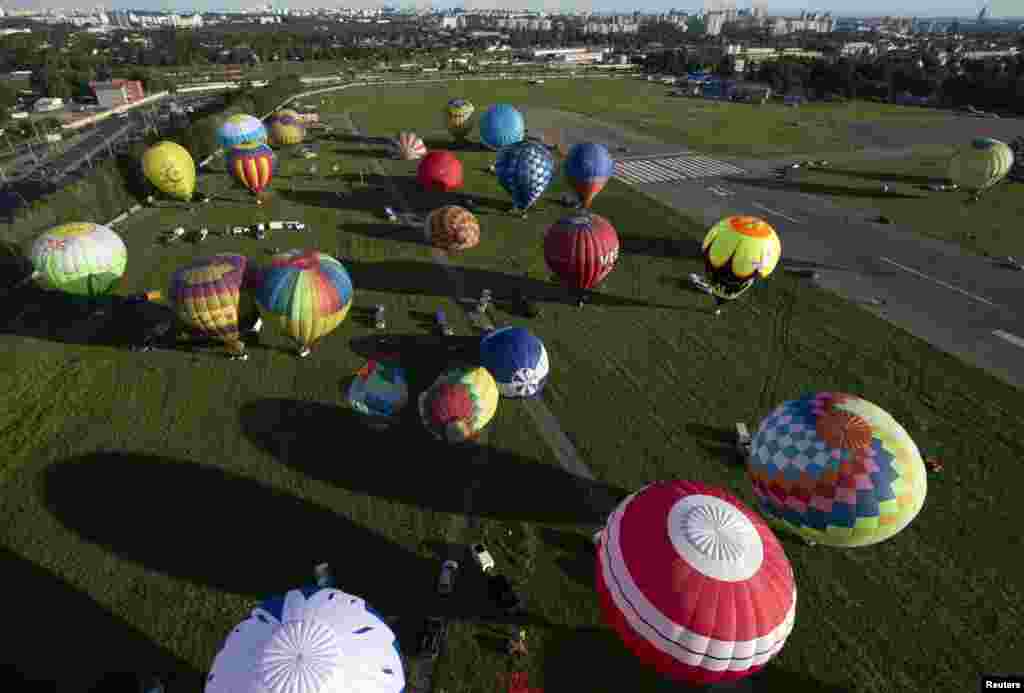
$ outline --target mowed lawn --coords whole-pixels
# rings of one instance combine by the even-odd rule
[[[201,176],[199,185],[217,198],[192,213],[174,204],[146,212],[118,228],[130,248],[124,293],[165,287],[175,267],[213,251],[240,251],[258,263],[272,247],[314,247],[345,258],[357,291],[352,315],[305,360],[296,359],[269,326],[248,363],[228,362],[215,348],[134,354],[119,345],[129,309],[118,306],[104,318],[86,319],[35,308],[31,291],[6,301],[2,316],[0,512],[6,581],[14,595],[12,620],[24,626],[6,649],[5,664],[80,689],[101,669],[174,668],[189,677],[172,690],[195,690],[226,634],[261,597],[304,583],[316,562],[331,561],[342,588],[360,595],[397,623],[403,649],[414,650],[417,619],[439,611],[456,617],[435,675],[435,691],[496,691],[503,674],[516,668],[549,691],[679,691],[642,669],[600,622],[588,539],[602,513],[583,502],[584,485],[560,470],[521,402],[503,401],[485,439],[486,464],[474,465],[475,454],[428,441],[414,414],[391,436],[370,432],[344,408],[343,391],[376,333],[366,316],[376,303],[386,305],[389,333],[423,335],[433,310],[443,308],[461,336],[473,332],[417,230],[400,230],[380,218],[397,188],[420,212],[456,198],[416,192],[412,164],[385,160],[386,179],[373,174],[367,149],[341,133],[344,110],[372,137],[409,127],[442,145],[440,109],[451,96],[516,103],[515,84],[450,89],[350,90],[333,97],[321,116],[337,125],[334,137],[321,139],[317,170],[287,151],[267,204],[260,209],[220,170]],[[785,540],[800,588],[796,629],[761,678],[759,690],[889,692],[915,689],[950,691],[974,686],[978,671],[1011,672],[1024,658],[1016,631],[1024,602],[1013,491],[1022,483],[1024,401],[1019,392],[834,297],[779,272],[714,318],[708,297],[684,288],[687,274],[701,269],[697,246],[704,230],[613,180],[594,204],[619,229],[620,261],[589,306],[579,311],[546,272],[541,235],[565,210],[556,202],[565,185],[557,180],[525,221],[507,216],[508,198],[484,169],[494,154],[461,150],[469,193],[480,202],[481,244],[454,258],[470,295],[493,289],[496,323],[525,324],[546,342],[553,370],[543,398],[604,488],[619,496],[657,479],[683,477],[722,486],[752,503],[750,487],[730,448],[733,422],[755,424],[779,403],[812,390],[840,390],[863,396],[888,410],[947,471],[931,480],[927,505],[909,529],[880,546],[844,551]],[[437,571],[451,544],[483,539],[526,596],[530,654],[512,663],[498,650],[514,626],[484,604],[480,582],[467,562],[456,599],[445,605],[432,595]],[[157,232],[176,226],[220,228],[270,219],[301,219],[311,227],[305,235],[273,231],[265,241],[228,237],[166,247],[153,244]],[[446,357],[423,341],[404,351],[415,396],[443,367]],[[544,315],[529,320],[515,316],[506,299],[521,291],[536,297]],[[479,529],[463,527],[463,487],[472,484]]]

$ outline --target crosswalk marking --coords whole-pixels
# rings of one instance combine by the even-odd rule
[[[680,180],[688,180],[746,173],[743,169],[731,164],[700,155],[687,155],[658,158],[619,160],[615,162],[615,177],[629,184],[670,182]]]

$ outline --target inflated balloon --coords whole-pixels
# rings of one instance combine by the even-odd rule
[[[242,353],[246,349],[240,337],[239,320],[244,311],[248,293],[242,291],[247,277],[248,260],[245,256],[234,254],[220,254],[211,257],[197,260],[175,272],[171,279],[168,297],[178,317],[183,323],[205,335],[224,342],[232,353]]]
[[[406,686],[402,660],[394,633],[380,615],[359,598],[333,588],[307,587],[265,601],[254,609],[249,617],[230,632],[214,660],[205,684],[205,693],[400,693]]]
[[[456,140],[466,140],[468,133],[472,130],[473,124],[472,117],[475,111],[474,105],[467,100],[459,98],[449,100],[445,110],[447,128]]]
[[[866,546],[886,540],[904,529],[921,512],[927,493],[927,472],[918,448],[905,429],[877,405],[853,395],[831,392],[821,392],[782,404],[763,421],[753,438],[748,472],[762,514],[786,528],[817,543],[842,547]]]
[[[149,182],[166,195],[186,201],[190,201],[195,191],[196,183],[196,168],[192,157],[186,149],[177,143],[169,141],[162,141],[147,149],[142,158],[143,173]]]
[[[459,189],[464,183],[462,162],[452,153],[444,150],[436,150],[428,153],[420,162],[417,169],[417,182],[426,190],[434,192],[449,192]]]
[[[217,130],[218,141],[224,149],[244,145],[261,144],[267,142],[267,131],[260,119],[246,114],[237,114],[230,116]]]
[[[295,145],[301,143],[305,136],[305,125],[299,113],[290,109],[282,109],[274,114],[269,121],[269,135],[271,143],[277,146]]]
[[[227,168],[238,181],[257,196],[271,183],[276,167],[276,157],[272,149],[264,144],[258,144],[232,148],[227,155]]]
[[[555,167],[554,160],[548,150],[541,144],[533,142],[522,142],[502,148],[498,153],[495,163],[495,172],[500,184],[511,196],[516,210],[526,211],[541,197],[553,178]]]
[[[1009,146],[1003,142],[989,138],[976,138],[969,144],[958,149],[951,160],[948,175],[950,180],[971,193],[979,194],[1001,181],[1012,168],[1014,159],[1013,153]]]
[[[496,150],[522,141],[525,133],[525,122],[521,113],[511,105],[505,104],[496,104],[489,107],[480,120],[480,137],[483,144],[492,150]]]
[[[542,342],[525,328],[515,327],[506,327],[489,332],[481,341],[481,363],[494,377],[501,395],[511,398],[533,397],[539,394],[546,383],[549,371],[548,355]]]
[[[127,262],[127,249],[121,237],[108,227],[89,222],[72,222],[52,228],[40,235],[33,243],[29,255],[34,271],[33,277],[42,288],[90,298],[108,295],[116,288],[125,271]]]
[[[607,182],[614,174],[614,161],[605,146],[597,143],[580,143],[572,146],[564,163],[564,173],[569,184],[576,192],[584,208],[590,208],[594,197],[604,188]]]
[[[613,269],[618,258],[620,245],[616,230],[607,219],[596,214],[580,213],[559,220],[547,230],[544,239],[544,256],[548,267],[571,288],[577,290],[588,290],[597,286]]]
[[[663,675],[690,684],[702,685],[741,679],[760,670],[782,649],[795,624],[797,594],[793,570],[777,537],[760,517],[728,492],[703,484],[677,480],[651,484],[626,498],[611,515],[599,536],[596,565],[596,583],[602,615],[636,657]]]
[[[380,430],[390,427],[408,404],[409,392],[405,371],[395,355],[381,355],[368,361],[355,375],[348,390],[347,397],[350,406],[364,417],[369,426]]]
[[[432,386],[421,394],[418,401],[420,415],[425,427],[435,438],[453,443],[463,442],[476,438],[493,417],[497,409],[499,394],[494,378],[484,367],[457,367],[440,375]]]
[[[774,229],[765,221],[751,216],[732,216],[721,220],[712,227],[703,240],[702,249],[708,283],[713,295],[719,300],[731,300],[737,298],[754,284],[756,280],[766,278],[773,272],[781,258],[781,243]]]
[[[272,256],[269,267],[263,270],[259,286],[256,290],[256,301],[267,322],[276,325],[301,348],[307,348],[332,331],[345,319],[352,304],[353,286],[347,271],[338,260],[321,252],[309,250],[291,250]]]
[[[477,218],[469,211],[459,206],[449,205],[432,211],[425,220],[424,230],[426,238],[432,245],[446,251],[461,251],[474,247],[479,243],[480,235],[480,227]]]
[[[408,161],[420,159],[427,154],[427,149],[422,139],[412,132],[401,132],[398,137],[396,143],[398,156],[402,159]]]

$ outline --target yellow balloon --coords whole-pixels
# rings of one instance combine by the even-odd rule
[[[1008,145],[1000,141],[988,138],[976,138],[969,144],[959,149],[950,161],[949,178],[962,188],[970,192],[979,193],[1001,181],[1012,168],[1014,159],[1012,151]]]
[[[271,142],[277,146],[292,145],[301,143],[305,135],[305,127],[300,115],[296,111],[289,109],[283,109],[274,114],[269,123],[269,133]]]
[[[142,160],[144,176],[160,191],[174,198],[190,201],[195,190],[196,172],[194,161],[188,151],[178,144],[170,141],[162,141],[151,147],[144,154]]]

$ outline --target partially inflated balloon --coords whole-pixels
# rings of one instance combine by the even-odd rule
[[[274,113],[269,122],[269,133],[270,141],[276,146],[294,145],[301,143],[305,135],[305,126],[299,113],[290,109],[283,109]]]
[[[396,422],[397,418],[408,403],[409,391],[405,371],[394,355],[381,355],[370,360],[357,372],[350,385],[347,396],[350,406],[365,417],[368,424],[373,428],[384,429]]]
[[[196,171],[194,162],[189,152],[179,144],[169,141],[162,141],[146,150],[142,158],[143,172],[149,182],[166,195],[190,202],[195,190],[196,180]]]
[[[594,288],[612,271],[618,258],[620,244],[616,231],[607,219],[595,214],[580,213],[559,220],[547,230],[544,239],[544,256],[548,267],[571,288],[577,290],[588,290]]]
[[[970,144],[959,149],[950,161],[949,178],[963,189],[975,193],[980,193],[1001,181],[1012,168],[1014,159],[1012,151],[1006,143],[990,138],[976,138]]]
[[[546,383],[549,371],[548,355],[542,342],[526,329],[517,327],[505,327],[490,332],[483,337],[480,348],[482,365],[495,377],[501,395],[512,398],[523,397],[533,397],[539,394]]]
[[[870,545],[889,539],[910,524],[923,507],[927,492],[927,474],[920,452],[906,430],[879,406],[850,394],[821,392],[782,404],[762,422],[752,440],[748,471],[761,512],[775,523],[816,542],[832,546],[853,547]]]
[[[217,132],[218,140],[222,147],[226,149],[242,145],[261,144],[267,142],[267,131],[260,119],[246,114],[236,114],[229,117],[220,127]]]
[[[420,416],[427,430],[437,439],[457,443],[477,438],[483,429],[493,417],[497,409],[499,394],[495,380],[484,367],[458,367],[443,373],[430,388],[421,394],[418,401]]]
[[[224,342],[233,352],[244,352],[244,346],[240,340],[239,323],[240,315],[243,310],[243,286],[246,282],[248,261],[245,256],[233,254],[222,254],[197,260],[178,270],[172,276],[168,298],[182,322],[204,334]]]
[[[271,183],[276,167],[276,157],[272,149],[264,144],[257,144],[237,147],[230,150],[227,155],[227,163],[228,169],[236,179],[253,193],[258,195]]]
[[[256,294],[256,301],[267,322],[275,324],[300,347],[308,347],[332,331],[344,320],[352,304],[353,286],[350,277],[342,264],[334,258],[318,251],[291,250],[273,256],[269,267],[262,272]]]
[[[397,152],[401,159],[409,161],[420,159],[427,154],[427,149],[422,139],[412,132],[401,132],[398,137],[396,142]]]
[[[525,133],[525,122],[521,113],[511,105],[505,104],[495,104],[488,108],[480,120],[480,134],[481,142],[490,149],[496,150],[522,141]]]
[[[460,251],[474,247],[479,243],[480,229],[478,220],[472,213],[462,207],[450,205],[432,211],[427,217],[424,228],[426,239],[435,247],[448,251]]]
[[[781,258],[781,244],[775,231],[768,223],[758,218],[746,216],[732,216],[721,220],[709,230],[702,244],[707,280],[715,297],[725,300],[731,300],[741,295],[758,279],[767,278],[774,270]]]
[[[578,195],[584,207],[589,209],[596,194],[602,190],[608,181],[614,174],[614,162],[610,154],[605,146],[597,143],[581,143],[575,145],[569,150],[568,155],[564,163],[564,171],[567,180]]]
[[[113,291],[125,272],[127,260],[127,249],[122,239],[108,227],[89,222],[72,222],[52,228],[38,237],[31,247],[30,257],[35,273],[34,278],[42,288],[56,290],[77,296],[94,297],[107,295]]]
[[[436,150],[428,153],[420,162],[417,169],[417,182],[426,190],[434,192],[450,192],[461,188],[464,183],[462,162],[452,153],[442,150]]]
[[[474,105],[466,99],[457,98],[449,101],[445,110],[446,120],[446,126],[455,139],[460,140],[465,140],[473,125],[472,117],[474,113],[475,109]]]
[[[495,172],[502,187],[510,194],[516,209],[526,211],[544,194],[554,175],[555,164],[550,152],[542,145],[534,142],[522,142],[502,148],[498,153],[495,163]]]

